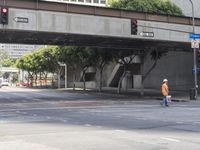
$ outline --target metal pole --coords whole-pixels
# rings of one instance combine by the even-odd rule
[[[196,56],[196,48],[193,49],[194,56],[194,60],[193,58],[194,62],[194,84],[195,94],[195,98],[196,100],[198,96],[197,87],[198,89],[197,78],[197,71]],[[192,6],[192,19],[193,29],[193,33],[195,33],[195,26],[194,11],[194,6],[192,0],[189,0]]]
[[[65,88],[67,88],[67,64],[65,64]]]

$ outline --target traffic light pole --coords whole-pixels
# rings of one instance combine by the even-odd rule
[[[196,55],[196,48],[193,49],[194,59],[193,57],[194,63],[194,83],[195,95],[194,99],[195,98],[196,101],[198,97],[198,92],[197,91],[198,87],[197,80],[197,70]],[[192,0],[189,0],[192,6],[192,19],[193,29],[193,33],[195,33],[195,26],[194,11],[194,6]]]

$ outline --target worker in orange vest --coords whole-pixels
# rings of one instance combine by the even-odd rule
[[[167,97],[169,93],[168,84],[168,80],[166,79],[164,79],[162,84],[162,88],[163,100],[161,104],[164,106],[168,107],[168,104]]]

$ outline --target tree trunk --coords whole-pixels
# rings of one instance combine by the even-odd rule
[[[125,69],[118,83],[118,94],[122,93],[121,92],[121,86],[123,78],[126,76],[126,72]]]
[[[141,92],[140,91],[141,96],[144,96],[144,82],[147,77],[156,66],[157,65],[158,57],[158,53],[157,56],[153,64],[149,70],[144,74],[146,75],[142,75],[142,79]],[[143,73],[144,59],[143,61],[142,65],[141,63],[142,68],[141,69]]]
[[[40,84],[41,89],[42,87],[42,73],[40,71],[40,78],[39,76]]]
[[[83,73],[83,89],[85,92],[86,88],[86,84],[85,79],[86,70],[84,68]]]
[[[45,85],[47,89],[47,79],[48,73],[46,73],[45,76]]]
[[[37,88],[37,73],[35,73],[35,85]]]
[[[54,78],[53,80],[54,76],[53,78],[54,74],[52,74],[52,79],[51,84],[52,82],[52,88],[54,88]]]
[[[75,79],[76,77],[75,72],[73,72],[73,90],[75,90]]]
[[[102,80],[103,68],[100,68],[99,71],[100,72],[99,77],[99,92],[102,92]]]

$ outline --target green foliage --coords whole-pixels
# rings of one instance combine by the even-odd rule
[[[25,55],[20,58],[16,61],[16,65],[18,69],[19,68],[25,70],[29,72],[39,73],[40,72],[55,72],[58,66],[58,64],[55,53],[55,47],[48,47],[46,48],[42,48],[30,54]]]
[[[181,9],[176,5],[169,0],[116,0],[118,1],[114,1],[111,3],[111,7],[120,9],[124,9],[137,11],[153,13],[165,14],[174,15],[183,15],[183,13]]]
[[[152,50],[150,54],[151,55],[151,59],[154,60],[156,60],[162,58],[162,57],[167,55],[167,51],[162,51]]]
[[[9,67],[14,66],[16,60],[15,59],[7,58],[8,59],[4,59],[2,62],[2,67]]]
[[[93,65],[99,69],[103,68],[104,66],[113,60],[113,54],[114,54],[113,50],[109,49],[97,48],[91,48],[88,47],[89,50],[90,48],[91,53],[91,61]]]
[[[9,58],[8,53],[4,50],[0,49],[0,62],[1,64],[4,60]]]

